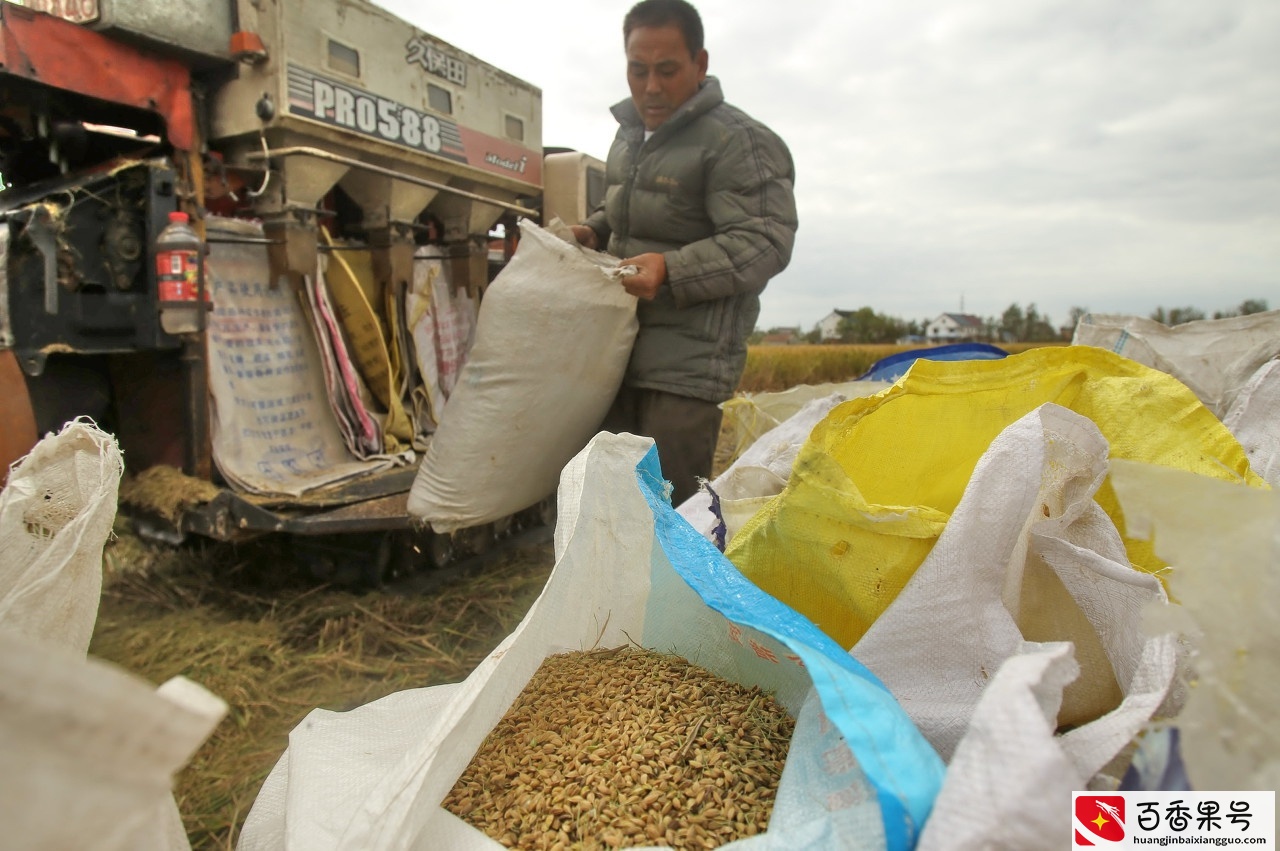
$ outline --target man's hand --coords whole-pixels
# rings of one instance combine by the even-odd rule
[[[590,227],[585,225],[573,225],[571,228],[573,234],[578,243],[586,248],[593,250],[597,250],[597,246],[598,240],[596,232]]]
[[[660,287],[667,280],[667,270],[664,255],[660,253],[647,253],[619,261],[621,266],[634,265],[639,270],[636,274],[620,278],[620,282],[627,292],[641,299],[652,300],[656,295]]]

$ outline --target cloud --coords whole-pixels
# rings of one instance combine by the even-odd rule
[[[1270,56],[1280,53],[1276,11],[1265,4],[1061,3],[969,4],[957,12],[917,2],[892,21],[878,11],[844,33],[850,61],[829,63],[827,107],[820,118],[796,116],[789,135],[800,169],[801,228],[810,246],[767,291],[762,323],[811,325],[831,307],[862,307],[910,318],[959,308],[996,316],[1010,303],[1033,303],[1061,323],[1072,306],[1146,314],[1157,306],[1192,305],[1210,312],[1280,291],[1278,276],[1280,89]],[[793,110],[816,101],[810,88],[789,98]],[[820,246],[841,246],[838,273]],[[875,61],[853,57],[867,41]],[[823,41],[839,41],[841,35],[824,26]]]
[[[770,125],[788,142],[796,162],[800,229],[791,266],[765,290],[760,324],[810,327],[834,308],[870,308],[910,320],[959,309],[994,317],[1015,301],[1065,323],[1071,307],[1146,315],[1157,307],[1193,306],[1210,313],[1259,297],[1280,308],[1280,6],[1272,0],[1127,0],[969,0],[899,0],[893,4],[802,0],[782,5],[762,0],[702,0],[712,72],[721,78],[728,100]],[[398,15],[543,88],[545,143],[570,145],[603,157],[616,127],[607,107],[626,96],[619,24],[629,5],[545,0],[532,17],[526,5],[493,0],[484,21],[473,9],[438,7],[429,16],[403,1]]]

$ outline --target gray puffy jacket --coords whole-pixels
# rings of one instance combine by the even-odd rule
[[[626,384],[720,402],[733,396],[746,363],[746,340],[759,316],[759,296],[769,280],[788,265],[798,224],[793,191],[794,165],[785,143],[765,126],[724,101],[718,80],[708,76],[699,90],[646,141],[641,118],[629,98],[611,109],[621,126],[608,154],[606,202],[586,220],[612,255],[625,258],[648,252],[663,252],[669,278],[652,301],[638,302],[639,330],[625,378]]]

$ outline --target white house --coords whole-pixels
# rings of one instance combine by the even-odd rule
[[[853,315],[857,311],[846,311],[835,309],[829,315],[825,317],[817,323],[818,336],[820,341],[825,341],[838,339],[840,335],[839,330],[839,324],[843,318]]]
[[[944,313],[929,323],[926,328],[925,336],[930,343],[941,343],[971,341],[979,339],[984,331],[984,324],[981,318],[970,314],[954,313]]]

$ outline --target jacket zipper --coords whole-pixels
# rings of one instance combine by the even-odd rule
[[[632,144],[630,152],[631,160],[625,185],[622,209],[624,217],[623,230],[625,240],[622,253],[626,256],[630,256],[630,249],[631,235],[630,230],[631,208],[631,200],[639,168],[639,155],[644,143],[643,135],[639,144]]]

